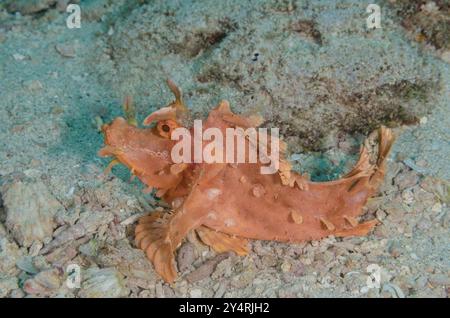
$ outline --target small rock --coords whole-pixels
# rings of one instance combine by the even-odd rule
[[[182,245],[178,251],[177,255],[177,259],[178,267],[179,271],[182,272],[186,271],[192,264],[195,260],[195,248],[193,244],[189,242],[187,242]]]
[[[0,238],[0,273],[4,274],[13,275],[17,272],[16,264],[22,255],[22,254],[17,245],[17,244],[8,241],[6,237],[4,238]]]
[[[420,6],[421,10],[422,10],[429,13],[435,13],[439,11],[439,8],[434,1],[430,1]]]
[[[61,274],[58,269],[49,269],[51,270],[42,271],[32,278],[25,281],[23,288],[26,293],[33,295],[45,296],[49,296],[56,292],[61,285]]]
[[[28,90],[32,92],[36,92],[42,90],[43,88],[43,84],[38,80],[28,80],[23,83],[23,86]]]
[[[397,285],[392,283],[387,283],[383,285],[382,290],[383,292],[387,292],[394,298],[405,298],[405,295],[401,288]]]
[[[286,261],[281,264],[281,268],[282,272],[286,273],[290,271],[292,266],[290,262]]]
[[[33,262],[33,258],[30,256],[25,256],[17,261],[16,266],[23,271],[30,274],[37,274],[39,271],[38,267],[37,269]]]
[[[414,203],[414,196],[412,191],[410,190],[404,190],[402,193],[402,198],[404,203],[408,205],[412,205],[410,204]]]
[[[55,49],[64,57],[72,58],[76,57],[76,53],[75,48],[73,45],[65,44],[56,44]]]
[[[225,283],[221,283],[219,287],[217,289],[214,295],[214,298],[222,298],[226,291],[228,284],[224,282]]]
[[[87,256],[93,257],[98,255],[98,252],[100,247],[97,240],[95,239],[93,239],[88,242],[84,244],[79,247],[79,251],[83,254]]]
[[[23,55],[18,53],[14,53],[16,54],[13,54],[13,58],[17,61],[22,61],[26,59],[26,56]]]
[[[431,228],[433,224],[432,223],[431,221],[423,217],[421,218],[420,218],[416,225],[419,230],[425,231]]]
[[[167,298],[173,298],[175,297],[175,293],[173,289],[169,286],[167,285],[163,285],[163,293],[166,299]]]
[[[201,265],[195,270],[187,275],[186,278],[189,283],[193,283],[197,281],[199,281],[207,277],[211,276],[217,264],[221,262],[227,258],[232,254],[229,253],[222,253],[211,259],[207,261],[203,264]]]
[[[240,274],[236,276],[231,280],[231,284],[234,288],[241,289],[246,287],[251,284],[251,283],[254,279],[256,275],[255,268],[249,267]]]
[[[56,5],[56,9],[60,12],[65,12],[67,7],[69,3],[78,3],[78,1],[64,0],[58,0]]]
[[[113,268],[105,268],[101,269],[93,267],[88,269],[82,273],[83,275],[83,279],[80,291],[79,290],[78,296],[82,298],[113,298],[124,297],[129,294],[129,290],[125,287],[124,278],[122,274]]]
[[[415,185],[419,182],[419,178],[418,174],[414,171],[410,170],[405,172],[400,173],[395,177],[394,181],[397,185],[400,191],[402,191],[407,188],[413,187]]]
[[[305,267],[302,262],[298,261],[296,261],[292,264],[291,268],[291,271],[294,276],[299,277],[303,275],[305,271]]]
[[[163,286],[161,282],[158,282],[155,286],[156,299],[157,298],[165,298],[164,292],[163,290]]]
[[[380,221],[381,221],[386,217],[386,213],[383,211],[382,210],[378,209],[375,214],[377,219]]]
[[[52,232],[56,225],[53,219],[55,214],[64,208],[53,196],[48,190],[46,186],[40,181],[33,183],[26,183],[18,181],[9,186],[7,190],[3,192],[4,205],[7,213],[6,226],[20,245],[28,247],[35,241],[43,241],[44,239],[52,236]]]
[[[107,33],[109,35],[107,36],[112,36],[114,33],[114,28],[112,27],[110,27]]]
[[[328,251],[322,252],[324,253],[319,253],[315,254],[315,259],[320,261],[324,264],[330,264],[335,258],[335,254],[330,251],[326,250]]]
[[[60,106],[55,106],[51,109],[51,113],[55,115],[59,115],[63,113],[64,113],[64,108]],[[71,188],[67,194],[68,197],[71,197],[73,195],[73,191],[76,189],[73,187],[71,187]]]
[[[16,289],[12,290],[10,294],[10,298],[21,298],[25,297],[25,292],[24,294],[23,290],[18,288],[19,289]]]
[[[428,163],[427,161],[422,159],[423,160],[419,160],[416,162],[417,166],[422,167],[420,168],[424,168],[428,167]]]
[[[154,298],[155,296],[154,292],[153,292],[149,290],[142,290],[138,295],[139,298]]]
[[[77,256],[78,252],[77,251],[74,247],[70,246],[66,247],[65,247],[57,249],[51,253],[47,255],[46,256],[46,260],[51,263],[54,265],[52,266],[58,266],[63,267],[66,263],[70,261]]]
[[[450,286],[450,278],[448,275],[442,274],[434,274],[430,276],[429,280],[431,284],[435,285],[439,285]]]
[[[445,62],[450,63],[450,50],[446,50],[448,51],[444,51],[441,55],[441,57]]]
[[[57,2],[55,1],[57,0],[32,0],[34,1],[26,0],[18,0],[14,1],[10,1],[7,7],[8,12],[12,13],[19,12],[23,15],[28,15],[37,13],[48,9]]]
[[[416,286],[417,289],[421,289],[425,287],[428,281],[427,277],[423,275],[421,275],[418,279],[417,277],[416,284],[415,282]]]
[[[268,254],[269,255],[264,255],[261,259],[262,262],[264,266],[269,267],[273,267],[277,265],[278,261],[276,257],[272,255]]]
[[[101,225],[108,224],[113,221],[114,217],[113,213],[105,212],[89,212],[91,211],[83,213],[77,223],[61,232],[48,244],[41,250],[41,254],[46,254],[50,252],[54,249],[66,243],[88,235],[94,233]]]
[[[200,289],[194,289],[190,291],[190,297],[193,298],[201,298],[202,296],[202,290]]]
[[[29,250],[29,255],[32,256],[37,256],[39,252],[42,248],[43,247],[43,243],[38,241],[34,241]]]
[[[442,204],[439,202],[436,203],[432,206],[431,211],[435,213],[439,213],[442,212]]]
[[[420,165],[419,162],[415,163],[414,161],[409,158],[407,158],[403,160],[403,163],[413,170],[421,174],[426,175],[427,173],[427,169],[424,168],[424,165]]]
[[[0,273],[0,298],[5,298],[10,292],[10,291],[14,290],[18,288],[18,281],[17,277],[11,276],[4,276]]]
[[[211,274],[212,279],[216,280],[223,277],[230,277],[230,276],[232,272],[234,262],[232,257],[230,257],[218,263],[212,275]]]
[[[301,259],[302,264],[307,265],[307,266],[312,264],[313,260],[310,258],[305,257]]]
[[[132,247],[127,239],[119,241],[113,246],[107,244],[103,246],[95,260],[98,265],[104,267],[113,267],[126,276],[129,281],[131,280],[140,286],[145,289],[153,289],[156,278],[152,265],[140,250]]]
[[[257,256],[261,256],[265,255],[270,254],[270,253],[267,247],[260,242],[262,241],[255,241],[252,243],[252,247]]]
[[[401,244],[396,241],[393,242],[392,241],[388,247],[388,250],[389,254],[395,258],[399,257],[401,254],[402,249]]]
[[[33,257],[33,265],[40,271],[45,270],[51,268],[50,264],[47,261],[45,257],[41,255],[36,255],[38,256]]]

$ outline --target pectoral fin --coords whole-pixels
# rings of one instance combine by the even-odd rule
[[[213,230],[205,226],[202,226],[198,228],[197,227],[196,231],[202,242],[214,249],[217,253],[221,253],[225,252],[232,251],[241,256],[245,255],[249,253],[248,240],[244,238],[233,236],[220,232]]]

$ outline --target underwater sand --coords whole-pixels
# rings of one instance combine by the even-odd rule
[[[66,25],[65,1],[37,1],[0,2],[0,297],[440,297],[448,297],[450,282],[450,161],[450,59],[448,5],[436,1],[437,5],[425,7],[382,1],[381,29],[366,30],[366,4],[360,1],[174,1],[81,1],[81,29],[69,29]],[[169,103],[173,99],[164,82],[170,77],[182,88],[187,106],[199,117],[203,116],[222,99],[228,99],[234,111],[241,113],[261,113],[267,121],[265,126],[280,127],[296,169],[307,172],[316,180],[333,180],[347,171],[356,158],[359,144],[370,131],[382,124],[392,127],[398,136],[389,160],[385,183],[378,196],[369,202],[364,219],[378,218],[382,223],[367,237],[338,239],[333,237],[300,244],[253,241],[249,256],[218,255],[191,235],[178,251],[179,279],[172,287],[164,283],[132,240],[136,217],[163,205],[150,195],[141,193],[142,185],[136,180],[130,182],[128,170],[118,165],[108,177],[101,174],[108,162],[96,155],[103,142],[99,126],[122,114],[121,102],[126,94],[134,96],[139,122],[151,112]],[[81,288],[71,288],[66,284],[69,264],[77,264],[81,269]],[[380,267],[380,287],[367,288],[368,268],[372,263]]]

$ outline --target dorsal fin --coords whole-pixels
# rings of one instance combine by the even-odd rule
[[[183,125],[189,116],[189,111],[182,99],[182,91],[172,80],[168,79],[167,84],[169,88],[174,95],[176,99],[167,106],[160,109],[152,113],[145,118],[143,122],[144,125],[148,125],[155,121],[166,120],[170,119],[175,121]]]

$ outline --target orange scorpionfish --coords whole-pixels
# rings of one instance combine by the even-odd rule
[[[188,126],[189,113],[182,100],[181,91],[170,79],[168,84],[176,99],[172,103],[149,115],[144,121],[144,125],[157,124],[150,128],[138,128],[133,116],[115,118],[112,123],[103,125],[104,141],[105,145],[99,152],[99,156],[114,156],[113,160],[107,170],[117,163],[123,164],[148,187],[147,191],[156,190],[156,195],[166,201],[173,208],[169,213],[153,212],[139,220],[135,230],[135,241],[137,246],[144,251],[156,270],[166,282],[172,283],[177,277],[174,254],[190,230],[195,230],[200,240],[218,252],[232,251],[242,256],[249,252],[248,239],[271,240],[286,242],[298,242],[321,239],[330,235],[337,237],[366,235],[377,223],[376,219],[360,223],[358,219],[368,198],[374,195],[384,178],[386,158],[393,143],[392,131],[382,126],[378,131],[377,156],[370,155],[368,140],[361,148],[359,159],[351,171],[338,180],[323,182],[314,182],[292,170],[288,161],[284,158],[285,144],[279,139],[279,164],[275,173],[261,174],[262,161],[237,163],[177,162],[172,161],[171,151],[178,141],[172,139],[172,133],[178,128]],[[241,132],[261,124],[262,120],[256,116],[246,117],[232,113],[228,101],[221,101],[202,123],[202,130],[213,127],[226,134],[226,128],[242,128]],[[183,129],[187,142],[195,143],[194,133],[192,127]],[[247,148],[257,147],[252,139],[244,132],[244,141]],[[126,98],[124,107],[127,114],[132,113],[131,100]],[[200,145],[204,149],[207,145],[203,140]]]

